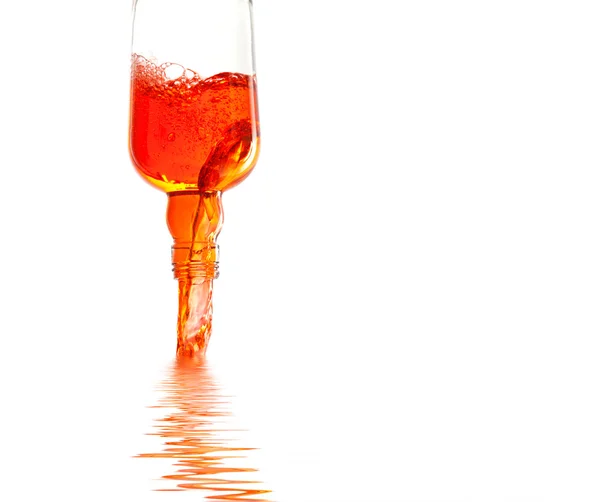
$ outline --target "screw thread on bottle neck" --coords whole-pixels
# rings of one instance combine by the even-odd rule
[[[202,249],[193,249],[200,246],[195,246],[190,243],[181,243],[175,242],[172,248],[172,259],[174,278],[180,281],[184,280],[199,281],[218,278],[219,274],[219,266],[218,257],[219,249],[218,245],[209,243],[203,243]],[[192,250],[193,259],[186,258]]]

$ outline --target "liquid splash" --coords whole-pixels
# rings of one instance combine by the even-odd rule
[[[174,473],[163,475],[161,480],[169,483],[170,487],[156,489],[156,491],[202,490],[206,500],[217,501],[237,501],[272,502],[271,499],[261,498],[270,493],[261,482],[255,479],[257,469],[246,466],[250,452],[256,449],[239,444],[238,435],[244,431],[229,427],[232,417],[227,398],[222,393],[205,360],[177,359],[173,365],[167,379],[162,384],[163,397],[155,408],[169,410],[166,415],[155,422],[155,430],[148,435],[159,436],[165,440],[162,453],[140,453],[137,458],[169,459],[174,461]]]

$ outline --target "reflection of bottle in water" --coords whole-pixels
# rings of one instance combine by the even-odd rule
[[[181,360],[175,361],[168,377],[160,387],[163,395],[157,408],[169,410],[165,416],[157,420],[152,434],[165,440],[162,453],[141,453],[138,458],[149,458],[170,459],[174,461],[174,473],[162,476],[169,485],[157,490],[200,490],[207,500],[250,501],[269,502],[263,497],[269,492],[259,480],[255,480],[257,469],[247,466],[252,449],[240,443],[239,435],[244,431],[230,427],[233,417],[228,409],[229,404],[217,385],[205,361]]]

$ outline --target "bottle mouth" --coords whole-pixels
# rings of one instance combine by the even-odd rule
[[[218,261],[219,249],[218,245],[214,243],[197,243],[185,242],[181,243],[176,241],[172,248],[172,259],[174,276],[178,280],[201,279],[214,279],[219,277],[219,263]]]

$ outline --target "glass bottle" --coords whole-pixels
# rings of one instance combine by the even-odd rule
[[[168,195],[167,224],[174,240],[172,251],[173,270],[179,285],[179,306],[177,336],[177,354],[181,356],[204,355],[211,334],[213,279],[218,278],[218,246],[216,242],[223,223],[222,193],[243,181],[255,166],[259,149],[259,131],[253,49],[251,0],[135,0],[133,7],[134,20],[133,29],[130,124],[130,153],[133,164],[144,179]]]

